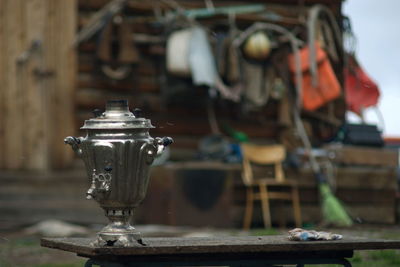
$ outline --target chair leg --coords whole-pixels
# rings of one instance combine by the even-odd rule
[[[296,227],[301,227],[302,225],[301,210],[300,205],[299,192],[297,187],[293,187],[292,190],[292,199],[294,214],[294,216]]]
[[[254,204],[253,190],[251,187],[247,187],[246,198],[246,203],[244,219],[243,226],[243,230],[249,230],[251,225],[252,218],[253,212],[253,202]]]
[[[271,225],[271,220],[269,204],[269,199],[266,185],[260,184],[259,187],[260,191],[260,195],[262,208],[262,213],[263,217],[264,225],[266,228],[271,228],[272,224]]]

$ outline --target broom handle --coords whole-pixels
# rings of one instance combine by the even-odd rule
[[[321,178],[321,169],[313,153],[312,152],[312,146],[305,129],[300,117],[297,107],[294,107],[294,116],[295,124],[306,151],[308,153],[311,166],[312,169],[315,175],[317,175],[320,180]]]

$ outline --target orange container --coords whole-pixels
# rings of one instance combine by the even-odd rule
[[[341,88],[327,56],[323,49],[316,43],[316,52],[318,76],[318,83],[315,88],[312,84],[312,79],[310,71],[309,52],[308,46],[300,50],[301,64],[301,69],[303,81],[303,87],[302,98],[303,108],[310,111],[313,111],[321,107],[327,103],[337,98],[341,95]],[[294,54],[290,54],[288,59],[291,72],[295,73],[296,69],[295,64],[295,58]]]

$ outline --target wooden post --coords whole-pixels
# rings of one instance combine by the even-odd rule
[[[48,108],[47,116],[49,133],[49,153],[50,165],[54,168],[60,168],[68,166],[72,159],[72,151],[63,145],[63,139],[68,135],[74,134],[74,113],[73,103],[75,86],[76,60],[75,50],[72,44],[76,33],[76,18],[77,8],[76,1],[52,0],[48,0],[48,7],[45,42],[47,50],[44,57],[46,70],[53,74],[46,81]]]
[[[5,167],[13,169],[21,168],[23,165],[23,120],[21,111],[21,86],[22,82],[18,77],[16,61],[17,56],[22,52],[25,39],[23,25],[22,0],[2,0],[4,16],[3,20],[4,26],[3,37],[0,43],[4,42],[2,52],[4,57],[2,62],[3,78],[1,83],[4,99],[4,117],[3,125],[4,129],[3,142],[3,153]]]
[[[66,135],[73,134],[73,94],[75,86],[75,51],[72,45],[76,29],[76,15],[77,11],[76,0],[33,0],[29,1],[17,0],[0,0],[0,168],[13,169],[30,169],[43,170],[68,166],[72,159],[72,153],[63,145],[63,139]]]
[[[4,86],[5,80],[5,61],[4,52],[6,48],[4,40],[5,38],[5,10],[5,1],[0,0],[0,169],[4,168],[5,164],[4,146],[5,144],[4,140],[5,128],[5,90]]]
[[[31,0],[24,4],[24,8],[26,39],[25,49],[29,49],[35,42],[40,42],[42,46],[33,51],[29,59],[20,67],[23,74],[21,78],[24,82],[24,91],[22,112],[26,129],[23,136],[24,152],[24,156],[23,167],[29,169],[48,169],[49,163],[47,152],[47,145],[46,132],[44,126],[46,120],[44,116],[43,107],[45,107],[43,100],[43,84],[40,77],[35,74],[43,68],[42,58],[45,50],[43,40],[45,35],[44,26],[46,22],[44,18],[46,13],[46,2],[42,0]]]

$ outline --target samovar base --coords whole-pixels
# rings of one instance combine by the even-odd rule
[[[130,219],[133,214],[133,209],[110,210],[106,209],[106,215],[109,219],[110,223],[101,230],[97,235],[97,239],[93,242],[92,241],[92,246],[98,246],[103,247],[107,246],[118,247],[129,247],[141,245],[145,245],[142,241],[141,235],[134,227],[129,224]]]
[[[101,232],[97,234],[97,238],[93,243],[92,241],[92,246],[101,247],[111,246],[114,247],[126,247],[139,246],[137,245],[143,246],[144,244],[142,241],[141,236],[139,232],[123,233],[122,233]]]

